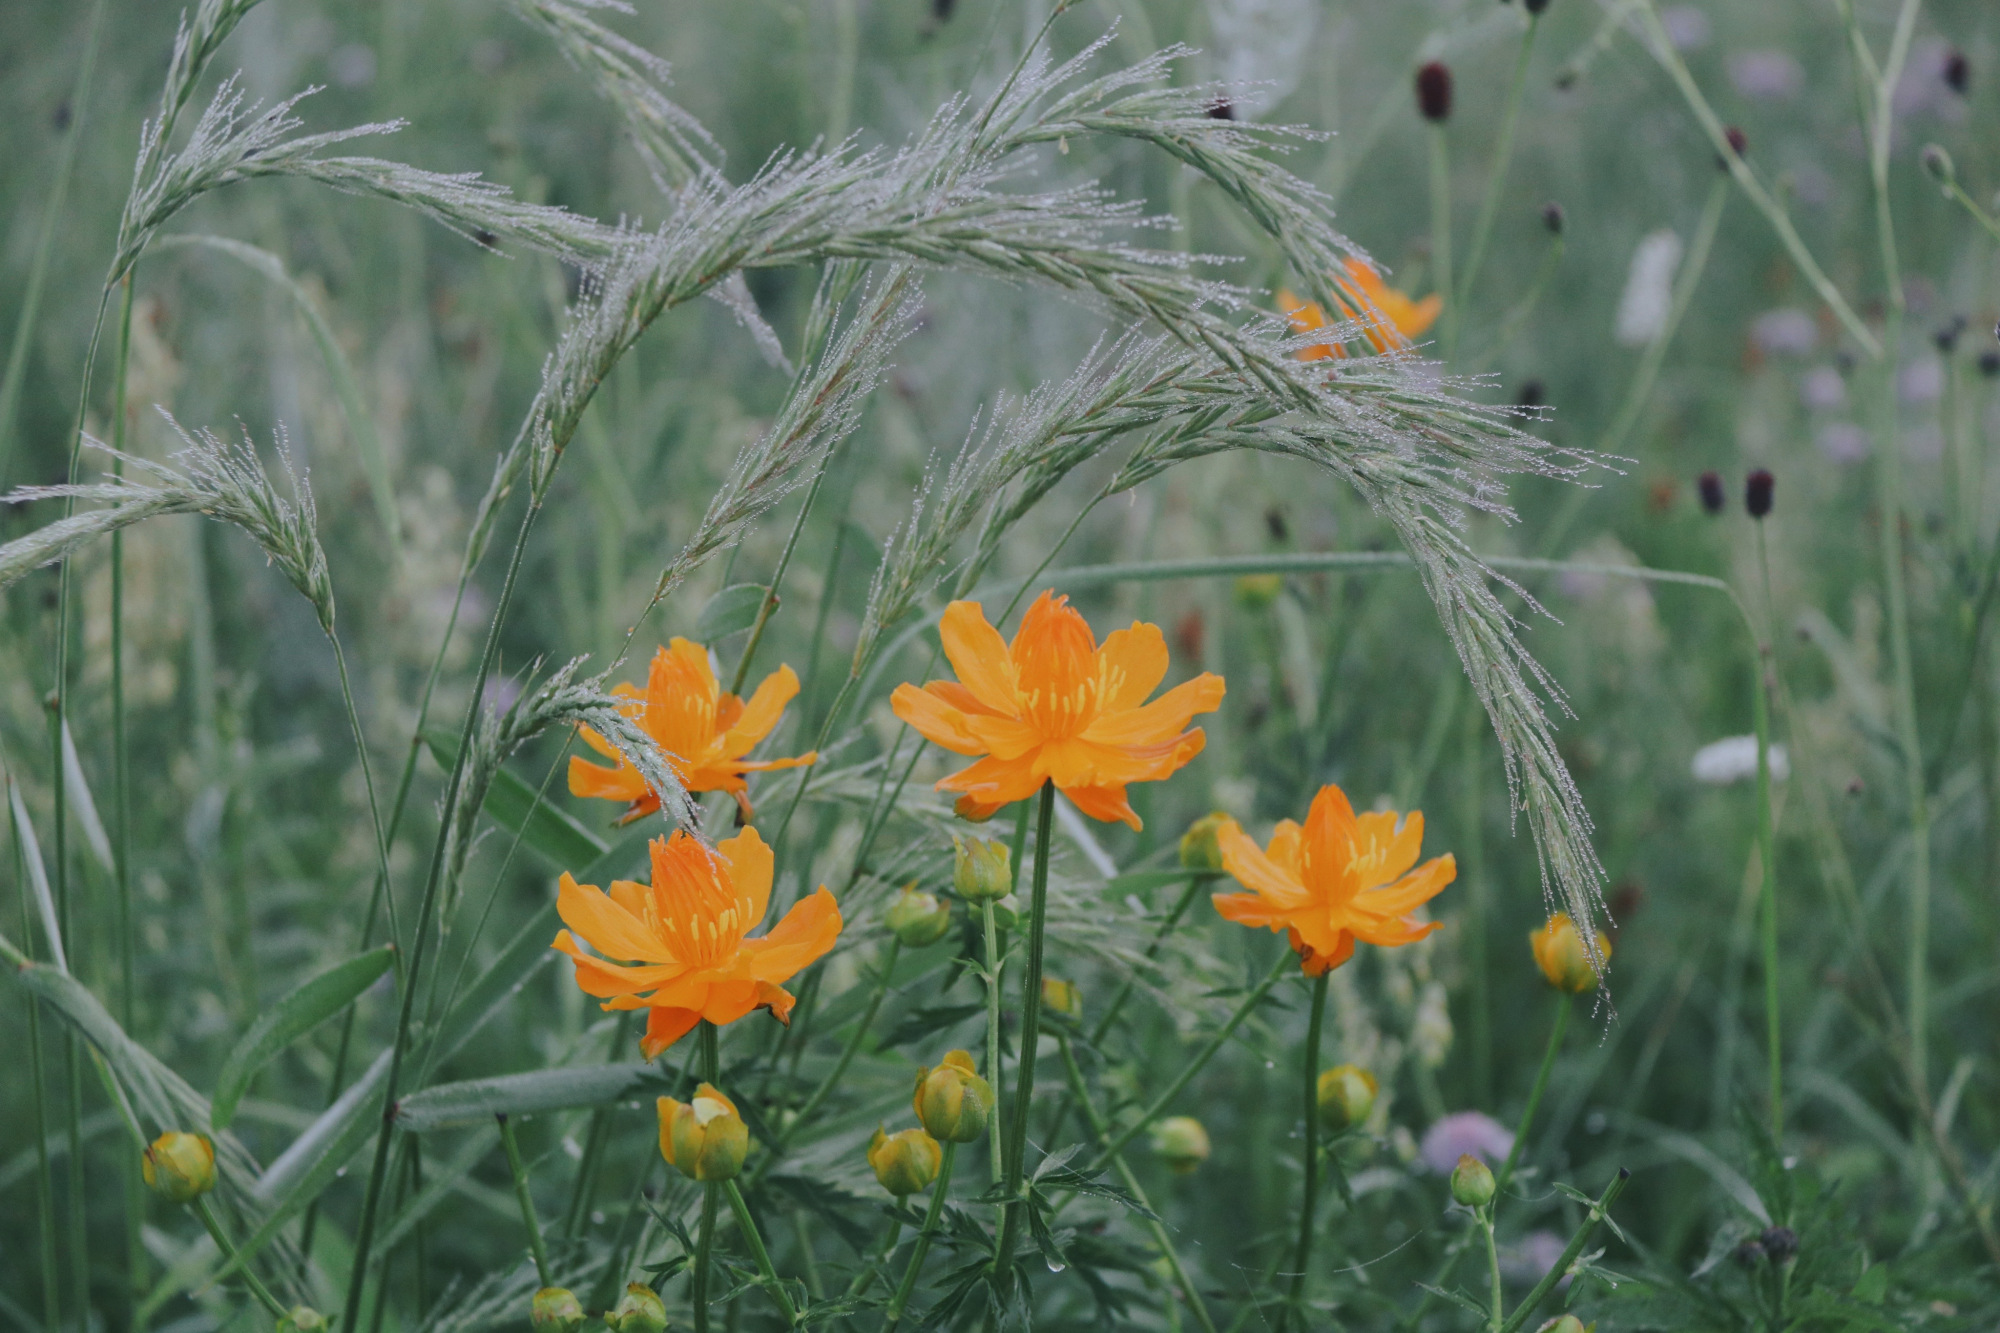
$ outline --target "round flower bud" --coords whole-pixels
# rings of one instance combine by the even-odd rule
[[[941,1142],[972,1143],[984,1136],[996,1101],[990,1084],[978,1074],[971,1054],[963,1049],[946,1052],[938,1066],[920,1069],[915,1083],[913,1110],[926,1132]]]
[[[709,1084],[702,1083],[689,1104],[668,1097],[657,1098],[661,1156],[690,1179],[706,1182],[726,1181],[738,1175],[748,1151],[748,1130],[732,1101]]]
[[[1757,1239],[1772,1262],[1785,1263],[1796,1257],[1799,1249],[1799,1237],[1792,1228],[1784,1226],[1774,1226],[1763,1231]]]
[[[1524,6],[1529,14],[1538,16],[1547,9],[1550,0],[1524,0]]]
[[[1190,1174],[1210,1156],[1211,1144],[1205,1129],[1199,1121],[1189,1116],[1173,1116],[1160,1121],[1152,1127],[1150,1135],[1153,1149],[1175,1174]]]
[[[1718,472],[1711,470],[1700,473],[1697,483],[1697,489],[1704,510],[1711,515],[1722,513],[1726,505],[1726,494],[1722,480]]]
[[[1233,587],[1234,597],[1238,605],[1246,610],[1260,611],[1268,608],[1276,602],[1283,590],[1283,576],[1275,573],[1241,575],[1235,581]]]
[[[544,1287],[534,1294],[531,1304],[531,1326],[539,1333],[577,1333],[585,1321],[585,1314],[579,1300],[573,1291],[559,1287]]]
[[[311,1307],[299,1304],[286,1313],[277,1323],[276,1333],[323,1333],[328,1326],[324,1316]],[[579,1307],[578,1318],[580,1323],[582,1315]]]
[[[1182,868],[1193,871],[1221,872],[1223,865],[1218,838],[1219,829],[1231,819],[1227,814],[1217,811],[1193,821],[1179,842],[1179,858]]]
[[[1931,143],[1924,145],[1920,153],[1920,162],[1925,172],[1941,185],[1948,187],[1955,178],[1955,165],[1950,155],[1942,145]]]
[[[879,1125],[867,1149],[867,1159],[879,1182],[888,1192],[900,1198],[927,1190],[936,1178],[941,1167],[942,1151],[939,1142],[922,1128],[911,1128],[887,1135]]]
[[[1470,1208],[1481,1208],[1491,1202],[1496,1192],[1496,1182],[1492,1171],[1481,1158],[1468,1153],[1460,1156],[1450,1176],[1450,1191],[1455,1202]]]
[[[1360,1126],[1366,1121],[1374,1106],[1379,1090],[1378,1080],[1371,1072],[1353,1064],[1342,1064],[1323,1071],[1318,1078],[1316,1096],[1319,1117],[1323,1125],[1332,1131],[1339,1132]]]
[[[1747,475],[1745,493],[1746,509],[1753,518],[1762,519],[1770,513],[1773,506],[1774,478],[1771,472],[1765,469],[1755,469]]]
[[[951,917],[949,904],[941,901],[931,892],[918,892],[913,880],[884,913],[884,922],[896,939],[905,947],[925,947],[939,940],[949,930]]]
[[[1555,235],[1561,235],[1565,229],[1566,215],[1564,208],[1560,203],[1552,201],[1544,205],[1541,214],[1542,220],[1547,231]]]
[[[1452,77],[1449,69],[1442,61],[1433,61],[1422,66],[1416,73],[1416,92],[1419,109],[1423,118],[1434,123],[1441,123],[1448,119],[1452,105]]]
[[[1574,995],[1593,988],[1599,979],[1571,917],[1564,913],[1553,914],[1543,927],[1530,933],[1530,943],[1536,962],[1549,984]],[[1608,961],[1613,947],[1603,932],[1595,932],[1595,938],[1600,957]]]
[[[628,1284],[616,1307],[605,1314],[604,1321],[612,1333],[662,1333],[669,1322],[664,1305],[658,1294],[649,1286],[636,1282]]]
[[[1056,978],[1045,977],[1042,982],[1042,999],[1044,1008],[1072,1019],[1080,1017],[1082,1012],[1082,1002],[1080,988],[1073,983]]]
[[[1586,1327],[1576,1315],[1567,1313],[1554,1319],[1547,1321],[1539,1327],[1538,1333],[1586,1333]]]
[[[968,902],[996,901],[1008,895],[1013,888],[1009,846],[1002,842],[977,839],[965,839],[954,836],[956,852],[953,885],[954,891]]]
[[[171,1131],[160,1135],[144,1152],[142,1160],[142,1175],[147,1186],[171,1202],[188,1203],[213,1189],[216,1181],[214,1152],[210,1141],[200,1134]]]

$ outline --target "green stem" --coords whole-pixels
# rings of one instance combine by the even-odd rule
[[[1495,1198],[1503,1194],[1524,1151],[1528,1136],[1551,1075],[1552,1070],[1563,1041],[1573,1005],[1571,993],[1558,988],[1555,993],[1555,1014],[1544,1055],[1516,1130],[1511,1148],[1496,1177]]]
[[[784,1316],[787,1327],[797,1326],[800,1317],[775,1270],[760,1232],[735,1181],[731,1179],[722,1183],[721,1187],[749,1246],[766,1288]]]
[[[1538,30],[1540,13],[1530,13],[1513,70],[1495,154],[1495,160],[1469,248],[1467,262],[1457,290],[1455,305],[1459,313],[1463,311],[1483,262],[1510,163],[1527,70]],[[1460,333],[1460,314],[1450,316],[1454,345]]]
[[[472,681],[458,740],[458,747],[441,808],[445,815],[435,840],[423,896],[413,928],[414,940],[410,965],[405,976],[384,1091],[383,1114],[357,1232],[353,1262],[341,1325],[351,1333],[358,1325],[377,1216],[387,1176],[389,1147],[403,1064],[409,1052],[415,999],[432,931],[428,928],[440,887],[452,813],[458,799],[486,682],[497,655],[499,635],[516,587],[527,540],[541,509],[532,502],[524,512],[477,670]]]
[[[695,1333],[706,1333],[709,1319],[708,1280],[721,1186],[714,1182],[703,1183],[703,1197],[696,1251],[690,1278],[690,1295]],[[697,1031],[698,1051],[703,1080],[713,1086],[719,1074],[718,1030],[706,1018],[699,1023]]]
[[[864,1294],[873,1284],[883,1266],[893,1254],[901,1235],[902,1225],[900,1218],[892,1217],[888,1232],[873,1261],[867,1265],[852,1279],[846,1293],[846,1299],[852,1300]],[[948,1143],[944,1146],[946,1156],[940,1173],[948,1177],[950,1169],[950,1155],[955,1145]]]
[[[1320,1044],[1331,968],[1313,978],[1307,1037],[1303,1054],[1304,1171],[1300,1223],[1287,1304],[1280,1327],[1290,1324],[1295,1314],[1303,1322],[1303,1304],[1314,1235],[1319,1168],[1319,1122],[1317,1093]]]
[[[39,1003],[31,996],[26,996],[29,1057],[33,1112],[32,1123],[36,1155],[36,1215],[43,1300],[43,1327],[52,1332],[61,1328],[61,1306],[54,1203],[54,1176],[49,1151],[49,1101]],[[8,822],[13,835],[15,877],[20,898],[22,940],[30,943],[34,936],[29,898],[28,854],[20,824],[11,817]],[[0,938],[0,955],[13,968],[29,966],[30,959],[10,942]],[[14,782],[10,773],[0,777],[11,810]]]
[[[780,604],[779,590],[832,460],[830,452],[823,458],[806,494],[760,605],[745,647],[737,665],[729,692],[740,695],[771,618]]]
[[[1774,1146],[1782,1142],[1784,1119],[1777,923],[1777,894],[1770,766],[1770,728],[1767,674],[1773,650],[1774,615],[1764,523],[1760,518],[1755,524],[1766,615],[1766,633],[1757,659],[1757,678],[1753,683],[1753,716],[1757,734],[1757,834],[1761,876],[1760,901],[1771,1130]]]
[[[1154,960],[1197,896],[1202,887],[1214,877],[1211,872],[1197,872],[1191,876],[1185,889],[1173,908],[1157,929],[1153,939],[1142,956],[1147,963]],[[1136,985],[1138,976],[1136,969],[1126,978],[1090,1034],[1090,1042],[1092,1046],[1101,1045]]]
[[[1243,1000],[1224,1025],[1195,1055],[1168,1086],[1144,1109],[1138,1118],[1114,1136],[1085,1169],[1089,1171],[1099,1170],[1152,1122],[1218,1051],[1297,959],[1288,951],[1279,956],[1266,976]]]
[[[1515,1333],[1532,1315],[1537,1306],[1555,1286],[1581,1252],[1593,1232],[1630,1180],[1630,1170],[1621,1167],[1615,1178],[1591,1209],[1557,1261],[1494,1333]]]
[[[206,1196],[197,1196],[193,1201],[193,1209],[206,1228],[225,1259],[235,1259],[235,1249],[209,1205]],[[287,1312],[256,1275],[248,1264],[239,1266],[238,1271],[256,1299],[275,1318],[283,1318]]]
[[[1204,1333],[1216,1333],[1216,1327],[1165,1228],[1153,1211],[1140,1182],[1121,1154],[1112,1153],[1111,1161],[1123,1184],[1140,1208],[1146,1210],[1141,1216],[1181,1290],[1182,1296]],[[1106,1126],[1091,1098],[1076,1061],[1067,1034],[1058,1033],[1058,1042],[1072,1096],[1085,1118],[1094,1142],[1104,1144],[1107,1139]]]
[[[1054,782],[1044,781],[1039,798],[1036,839],[1017,1064],[1016,1088],[1008,1132],[1004,1141],[1002,1191],[1004,1218],[993,1264],[993,1276],[1003,1292],[1011,1289],[1012,1260],[1023,1224],[1027,1204],[1023,1194],[1024,1162],[1034,1082],[1041,1013],[1048,869],[1055,794]]]
[[[957,1142],[947,1141],[943,1146],[942,1157],[931,1200],[916,1240],[912,1255],[885,1315],[883,1327],[884,1333],[893,1333],[903,1317],[941,1217],[954,1170]]]
[[[1494,1204],[1490,1203],[1479,1211],[1478,1221],[1483,1233],[1488,1262],[1490,1290],[1490,1310],[1488,1328],[1494,1333],[1498,1333],[1503,1320],[1503,1292],[1497,1250],[1497,1245],[1493,1218]]]
[[[981,900],[987,997],[986,1068],[991,1080],[997,1084],[1001,1074],[1000,1058],[1002,1029],[1001,990],[1003,961],[999,953],[997,928],[992,898]],[[989,1116],[990,1169],[994,1184],[1000,1183],[1003,1169],[1001,1118],[997,1113]]]
[[[1432,222],[1431,248],[1434,271],[1433,290],[1442,294],[1447,305],[1455,308],[1452,279],[1450,171],[1448,143],[1442,122],[1429,122],[1430,195]],[[1445,310],[1443,359],[1449,362],[1454,352],[1459,320],[1456,308]],[[1382,318],[1377,311],[1373,318]]]
[[[540,1283],[544,1288],[553,1285],[545,1244],[533,1202],[527,1171],[520,1153],[515,1132],[507,1114],[501,1111],[496,1116],[501,1141],[512,1178],[516,1196]]]
[[[799,1126],[805,1124],[837,1085],[864,1042],[890,986],[900,951],[900,941],[893,935],[867,1004],[837,1062],[801,1106],[789,1125],[777,1133],[769,1151],[752,1177],[753,1181],[759,1180],[776,1160]]]

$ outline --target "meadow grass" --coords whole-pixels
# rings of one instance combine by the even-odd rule
[[[184,14],[100,0],[10,13],[0,276],[0,756],[9,839],[0,1192],[0,1323],[30,1330],[613,1328],[1542,1329],[1987,1329],[2000,1317],[2000,1120],[1991,1034],[2000,984],[2000,668],[1989,648],[2000,576],[2000,151],[2000,17],[1976,0],[1741,6],[1656,0],[1031,0],[661,6],[202,0]],[[1091,675],[1046,588],[1066,597],[1128,677],[1165,654],[1158,709]],[[1272,908],[1285,820],[1308,820],[1310,911]],[[1069,707],[1113,713],[1088,771],[1063,758]],[[1394,911],[1327,890],[1334,864],[1369,889],[1422,859]],[[615,934],[584,886],[621,881],[650,945]],[[752,700],[703,727],[667,716],[707,688]],[[1421,809],[1421,853],[1348,863]],[[966,600],[1016,648],[985,657]],[[989,788],[937,787],[983,752]],[[591,956],[676,971],[634,981]]]

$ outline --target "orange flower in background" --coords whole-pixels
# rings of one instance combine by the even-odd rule
[[[1224,680],[1207,672],[1145,703],[1168,673],[1168,650],[1159,627],[1141,622],[1110,634],[1100,648],[1086,620],[1061,597],[1045,591],[1026,612],[1010,646],[990,624],[979,604],[962,600],[949,605],[939,624],[943,648],[959,680],[900,685],[891,697],[894,713],[935,745],[979,761],[937,782],[937,789],[962,792],[957,811],[968,819],[988,818],[1004,805],[1033,795],[1049,780],[1091,818],[1142,827],[1126,798],[1127,784],[1167,778],[1201,751],[1206,741],[1202,729],[1185,730],[1193,715],[1216,710],[1225,693]]]
[[[562,874],[557,908],[564,925],[551,946],[573,958],[578,988],[603,1000],[605,1010],[649,1009],[642,1051],[651,1060],[704,1019],[721,1026],[758,1007],[787,1023],[795,998],[780,985],[828,952],[841,931],[843,920],[833,897],[823,886],[796,904],[764,937],[745,938],[766,915],[773,874],[773,854],[753,827],[711,849],[681,830],[650,843],[652,885],[614,880],[608,893]],[[582,951],[578,937],[601,957]],[[623,967],[606,959],[626,960],[636,965]]]
[[[1217,831],[1225,870],[1252,892],[1214,895],[1213,904],[1224,918],[1244,925],[1286,931],[1308,974],[1316,976],[1349,960],[1356,940],[1393,948],[1422,938],[1438,928],[1408,915],[1455,880],[1455,859],[1448,853],[1412,870],[1421,848],[1423,816],[1410,811],[1399,830],[1395,812],[1356,814],[1339,786],[1328,784],[1315,796],[1303,826],[1289,819],[1279,823],[1267,849],[1260,850],[1232,819]]]
[[[1341,302],[1341,317],[1363,324],[1362,334],[1377,352],[1404,350],[1431,327],[1442,310],[1442,297],[1437,292],[1418,301],[1387,285],[1374,269],[1359,259],[1349,258],[1345,263],[1346,276],[1361,291],[1367,309],[1358,312]],[[1311,333],[1330,326],[1324,311],[1316,302],[1300,298],[1288,290],[1279,289],[1279,304],[1297,334]],[[1346,349],[1336,342],[1309,346],[1296,353],[1300,361],[1347,357]]]
[[[619,684],[612,693],[628,700],[627,714],[660,745],[673,769],[690,792],[722,790],[735,796],[745,824],[752,818],[743,773],[788,768],[814,763],[816,755],[751,762],[742,758],[774,729],[800,684],[788,665],[766,677],[747,702],[721,690],[706,648],[679,637],[653,656],[644,693],[629,684]],[[573,795],[629,802],[619,822],[629,822],[659,808],[659,801],[640,773],[594,730],[580,728],[584,740],[618,766],[609,769],[572,755],[568,783]]]

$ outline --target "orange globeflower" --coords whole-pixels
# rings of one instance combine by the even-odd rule
[[[891,697],[894,713],[928,740],[956,754],[980,757],[978,762],[937,782],[937,789],[962,792],[957,812],[968,819],[986,819],[1004,805],[1032,796],[1049,780],[1091,818],[1142,827],[1125,796],[1128,783],[1166,779],[1201,751],[1206,741],[1202,729],[1183,730],[1195,714],[1216,710],[1226,690],[1222,678],[1206,672],[1145,703],[1168,670],[1168,650],[1159,627],[1141,622],[1110,634],[1100,648],[1084,618],[1053,592],[1044,592],[1025,613],[1010,647],[990,624],[978,602],[953,601],[939,622],[943,648],[959,680],[900,685]]]
[[[632,702],[621,706],[658,745],[689,792],[723,790],[735,796],[745,824],[752,817],[743,776],[746,772],[790,768],[813,763],[817,753],[764,761],[747,761],[742,758],[776,726],[787,703],[799,692],[799,681],[788,665],[766,677],[747,702],[720,690],[706,647],[679,637],[653,655],[643,696],[633,685],[620,683],[612,692]],[[621,824],[659,809],[659,801],[640,773],[592,728],[580,729],[586,742],[618,765],[612,770],[572,755],[568,781],[573,795],[627,801]]]
[[[609,894],[562,874],[557,911],[569,929],[558,932],[552,946],[573,958],[578,988],[604,1000],[604,1010],[649,1009],[642,1051],[651,1060],[704,1019],[721,1026],[762,1007],[786,1023],[795,998],[779,985],[829,952],[843,925],[838,906],[824,886],[798,903],[764,937],[745,938],[765,917],[773,876],[773,854],[752,827],[710,849],[682,830],[650,842],[652,885],[613,880]],[[583,952],[575,937],[590,945],[602,958]],[[631,960],[636,966],[619,966],[604,959]]]
[[[1408,349],[1411,340],[1427,332],[1442,310],[1442,295],[1435,293],[1417,302],[1398,289],[1390,288],[1374,269],[1359,259],[1349,258],[1345,263],[1346,276],[1362,293],[1367,309],[1359,312],[1341,302],[1342,317],[1363,324],[1362,333],[1377,352]],[[1316,302],[1300,298],[1288,290],[1280,288],[1278,301],[1296,333],[1311,333],[1330,326],[1324,311]],[[1336,343],[1310,345],[1296,354],[1303,361],[1347,357],[1346,348]]]
[[[1437,930],[1437,923],[1420,923],[1407,915],[1455,879],[1455,859],[1447,853],[1413,870],[1424,830],[1421,812],[1409,812],[1399,831],[1395,812],[1356,814],[1339,786],[1328,784],[1314,798],[1303,827],[1290,819],[1278,824],[1267,850],[1260,850],[1232,819],[1217,831],[1225,870],[1252,892],[1214,895],[1213,901],[1220,915],[1239,924],[1287,931],[1308,975],[1316,976],[1349,960],[1357,939],[1387,948],[1410,943]]]

